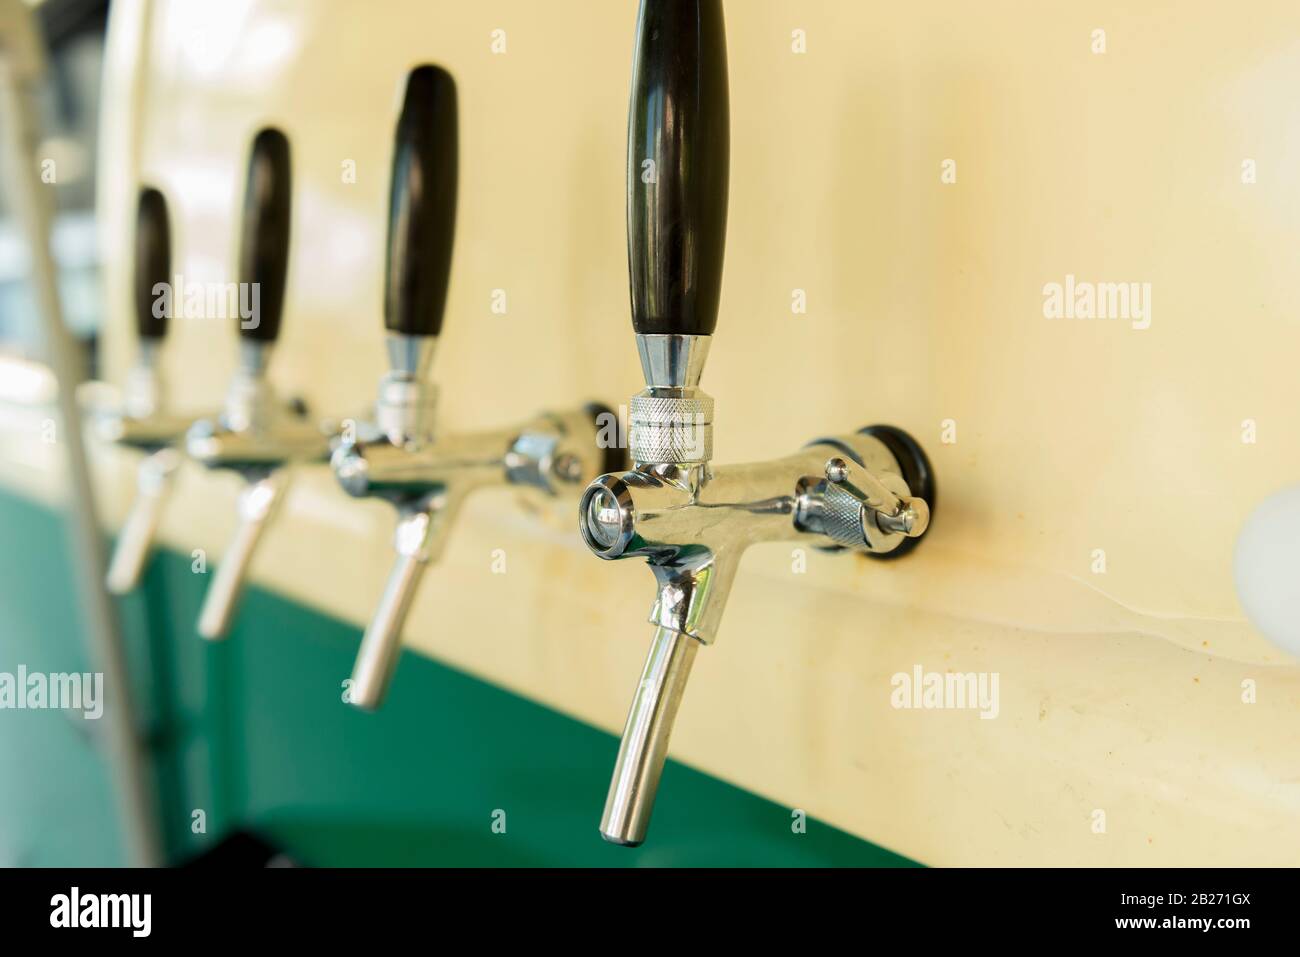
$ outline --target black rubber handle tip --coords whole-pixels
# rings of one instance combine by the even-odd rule
[[[397,129],[390,196],[384,308],[386,328],[391,332],[416,336],[437,336],[441,330],[450,278],[456,207],[458,168],[458,123],[456,86],[450,74],[438,67],[425,64],[410,73]]]
[[[159,190],[147,187],[141,191],[138,204],[135,237],[134,288],[134,301],[137,332],[140,340],[160,340],[166,335],[171,299],[171,240],[169,218],[166,200]]]
[[[274,342],[280,331],[289,256],[292,187],[289,141],[279,129],[265,128],[256,135],[250,152],[242,216],[238,265],[241,296],[240,335],[246,338],[264,342]],[[251,315],[243,315],[243,306],[251,306]]]
[[[627,214],[631,306],[634,330],[641,334],[712,335],[717,322],[724,256],[729,174],[729,102],[725,30],[721,0],[642,0],[638,20],[628,127]]]

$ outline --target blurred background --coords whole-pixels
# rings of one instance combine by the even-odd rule
[[[55,211],[52,249],[60,269],[60,288],[67,320],[92,375],[96,374],[96,345],[104,315],[94,214],[98,146],[99,100],[109,5],[107,0],[46,0],[34,6],[49,53],[49,81],[40,97],[41,156],[55,159],[59,173],[52,192]],[[35,355],[38,339],[35,310],[25,278],[27,258],[24,237],[13,216],[12,201],[0,191],[0,343],[8,355]]]

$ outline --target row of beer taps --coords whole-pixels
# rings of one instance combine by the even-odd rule
[[[601,559],[644,557],[657,580],[651,649],[626,723],[600,829],[606,840],[633,847],[644,840],[674,720],[695,654],[717,638],[723,609],[742,554],[750,544],[781,540],[878,557],[897,557],[914,547],[927,529],[935,492],[932,471],[921,447],[900,429],[882,426],[819,437],[785,459],[718,467],[712,463],[713,399],[699,387],[719,311],[728,197],[730,104],[721,0],[641,0],[629,111],[626,200],[632,320],[646,387],[629,402],[627,430],[606,428],[613,413],[598,403],[538,415],[506,428],[474,433],[445,432],[435,427],[437,391],[430,377],[451,275],[458,174],[457,90],[449,72],[426,64],[409,73],[394,142],[384,283],[384,321],[389,367],[380,380],[373,420],[339,429],[278,396],[267,373],[283,315],[292,221],[292,160],[289,140],[278,129],[262,129],[251,143],[240,228],[239,281],[259,288],[259,315],[240,325],[240,360],[219,414],[190,423],[169,413],[157,358],[169,321],[157,291],[172,278],[168,200],[154,187],[141,190],[135,229],[134,307],[140,346],[118,413],[101,420],[106,436],[144,452],[136,500],[119,536],[109,572],[109,587],[118,594],[134,589],[141,577],[171,477],[186,456],[208,468],[234,469],[247,481],[238,499],[238,525],[205,597],[197,630],[209,640],[227,635],[257,542],[284,497],[292,466],[327,461],[348,495],[389,500],[398,510],[393,571],[358,648],[350,702],[368,711],[382,704],[400,653],[403,624],[424,571],[437,560],[465,497],[481,488],[510,484],[577,501],[580,537]]]

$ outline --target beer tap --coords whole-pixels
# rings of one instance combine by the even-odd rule
[[[390,192],[384,311],[389,370],[380,380],[374,422],[361,424],[336,447],[331,464],[342,487],[352,496],[383,498],[396,506],[399,515],[394,543],[397,556],[377,610],[363,636],[352,676],[348,701],[365,710],[377,709],[384,699],[400,654],[402,629],[424,570],[438,559],[465,498],[479,489],[507,484],[550,497],[568,496],[575,502],[588,481],[624,458],[615,441],[599,442],[614,416],[597,404],[561,412],[542,412],[524,423],[475,433],[440,433],[434,427],[436,392],[429,374],[449,288],[458,178],[457,90],[450,74],[429,64],[410,73],[397,126]]]
[[[170,302],[170,226],[166,200],[159,190],[147,187],[140,192],[135,226],[133,304],[138,342],[137,358],[127,376],[119,408],[97,417],[96,430],[102,438],[145,453],[138,467],[136,498],[117,539],[105,581],[110,592],[121,595],[133,590],[138,584],[149,555],[165,498],[182,457],[174,445],[182,438],[190,420],[167,413],[166,390],[157,360],[168,327]]]
[[[187,432],[186,449],[190,457],[210,468],[234,469],[247,483],[237,499],[238,527],[205,597],[198,624],[199,635],[213,640],[225,638],[257,543],[285,493],[292,464],[326,460],[329,453],[328,431],[311,423],[301,403],[287,403],[277,395],[265,373],[280,328],[289,254],[291,206],[291,175],[289,142],[279,130],[268,128],[258,132],[251,148],[242,215],[238,268],[241,303],[252,302],[246,316],[241,308],[239,364],[229,386],[222,413],[216,418],[196,421]]]
[[[618,845],[638,846],[646,834],[676,715],[696,652],[716,639],[727,598],[742,555],[753,543],[787,541],[880,557],[901,555],[915,546],[928,527],[934,480],[924,452],[905,432],[884,425],[816,439],[786,458],[733,466],[712,465],[713,400],[699,386],[719,313],[729,169],[729,111],[724,22],[721,0],[642,0],[638,16],[628,131],[627,210],[632,321],[647,388],[630,400],[627,431],[632,470],[598,477],[585,491],[579,510],[580,530],[589,548],[602,559],[646,558],[657,583],[657,595],[649,617],[655,635],[626,723],[600,827],[603,838]]]

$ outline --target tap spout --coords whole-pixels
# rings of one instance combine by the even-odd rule
[[[401,652],[403,627],[424,572],[435,559],[444,538],[443,532],[452,520],[440,503],[406,510],[398,524],[394,540],[397,555],[378,607],[365,632],[354,665],[347,702],[365,711],[376,711],[385,701]]]
[[[215,577],[205,596],[198,623],[198,632],[205,639],[219,641],[226,637],[244,587],[245,580],[259,541],[285,493],[288,477],[284,470],[277,470],[257,479],[240,492],[238,503],[239,523],[234,537],[219,566]]]
[[[645,839],[668,750],[670,737],[700,641],[688,635],[661,626],[656,628],[650,651],[625,726],[600,826],[601,836],[608,842],[624,846],[639,846]]]
[[[170,447],[164,447],[147,456],[138,467],[137,492],[135,501],[119,534],[106,577],[106,583],[110,592],[117,595],[127,594],[138,585],[149,556],[151,545],[160,520],[163,504],[171,484],[172,477],[179,464],[180,454]]]

